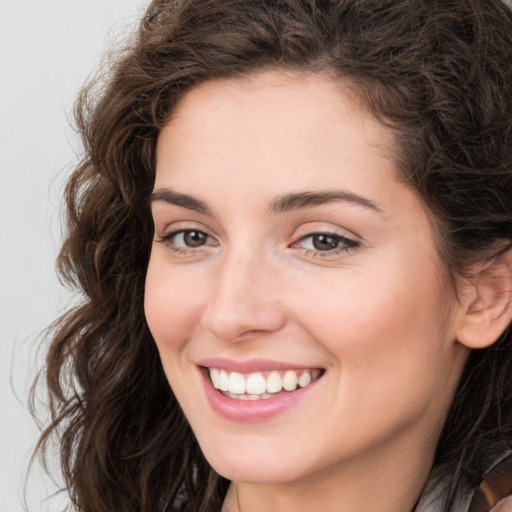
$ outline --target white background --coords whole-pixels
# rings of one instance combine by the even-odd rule
[[[29,386],[36,372],[36,349],[41,340],[41,332],[65,307],[71,297],[59,285],[53,268],[60,241],[59,221],[62,199],[62,187],[74,159],[75,138],[68,122],[74,98],[80,86],[95,67],[107,47],[133,29],[148,0],[0,0],[0,512],[22,512],[23,476],[38,433],[26,406]],[[47,484],[41,475],[36,476],[28,484],[30,512],[63,510],[54,502],[39,502]]]

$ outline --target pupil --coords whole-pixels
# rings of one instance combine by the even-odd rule
[[[184,240],[187,246],[192,247],[196,247],[200,246],[204,244],[206,239],[206,235],[204,233],[197,231],[189,231],[184,234]]]
[[[315,235],[313,238],[313,244],[316,250],[329,250],[338,248],[339,241],[335,238],[331,236],[325,235]]]

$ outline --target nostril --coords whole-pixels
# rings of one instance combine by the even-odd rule
[[[278,305],[272,306],[260,302],[256,299],[246,298],[246,300],[235,300],[229,301],[224,297],[209,304],[201,320],[204,327],[218,339],[230,342],[246,340],[264,336],[269,333],[279,330],[285,323],[285,313]]]

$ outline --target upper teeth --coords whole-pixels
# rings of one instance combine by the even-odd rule
[[[305,387],[320,376],[321,372],[319,369],[295,371],[296,370],[289,370],[282,372],[276,371],[272,371],[265,376],[262,372],[256,372],[248,374],[244,374],[236,372],[230,372],[220,369],[210,368],[209,373],[213,386],[221,391],[231,394],[237,394],[262,395],[268,393],[276,393],[283,390],[292,391],[298,387]]]

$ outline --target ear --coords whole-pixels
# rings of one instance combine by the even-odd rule
[[[494,343],[512,321],[512,248],[500,252],[495,256],[481,264],[474,271],[474,277],[463,286],[461,302],[463,307],[462,317],[457,329],[457,340],[468,348],[475,349],[488,347]]]

